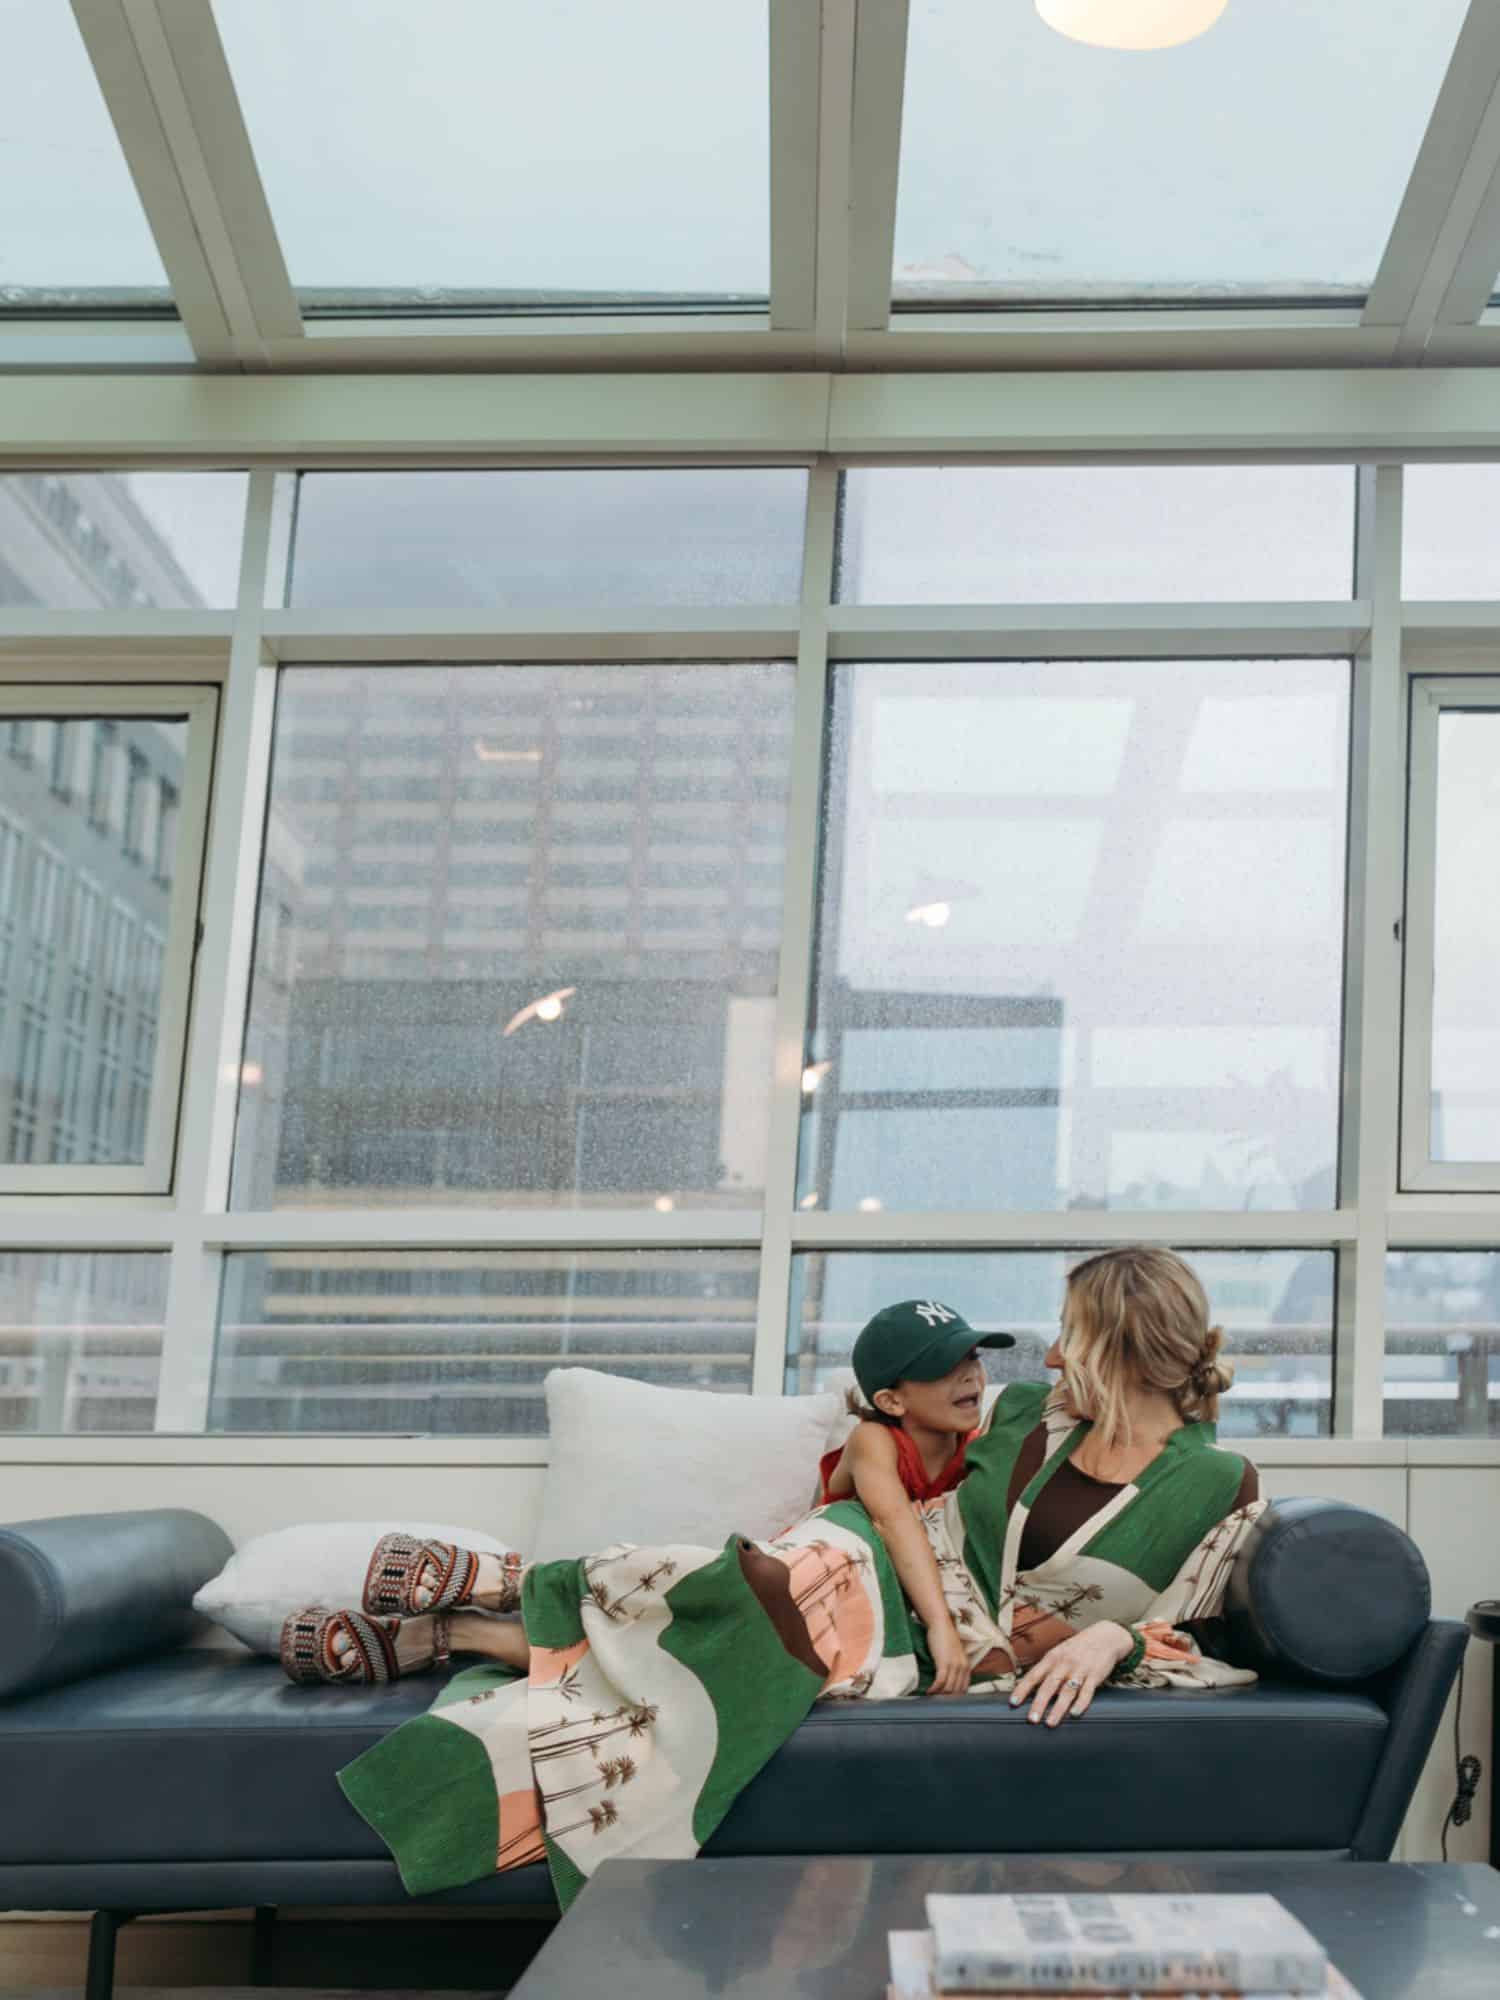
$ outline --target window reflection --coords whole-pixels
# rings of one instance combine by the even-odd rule
[[[2,725],[4,752],[0,757],[0,1161],[10,1165],[143,1164],[155,1063],[175,862],[175,824],[189,731],[186,722],[121,716],[114,718],[15,718]]]
[[[1443,1162],[1500,1162],[1500,1022],[1497,1018],[1495,972],[1500,960],[1500,908],[1494,892],[1494,857],[1500,850],[1500,708],[1441,711],[1437,725],[1436,828],[1430,1127],[1431,1158]]]
[[[936,1295],[957,1306],[977,1329],[1010,1331],[1019,1337],[1015,1349],[983,1352],[991,1382],[1047,1379],[1042,1359],[1055,1337],[1067,1270],[1086,1252],[879,1252],[808,1253],[794,1258],[794,1300],[787,1360],[787,1388],[804,1394],[845,1383],[853,1341],[867,1318],[880,1307],[902,1297]],[[1214,1320],[1226,1330],[1226,1352],[1237,1367],[1235,1385],[1221,1403],[1219,1434],[1229,1437],[1326,1435],[1330,1431],[1335,1257],[1331,1252],[1192,1250],[1185,1253],[1207,1289]]]
[[[1384,1431],[1389,1436],[1500,1436],[1500,1251],[1410,1251],[1391,1252],[1386,1265],[1386,1351],[1384,1381]]]
[[[0,1250],[0,1435],[149,1432],[153,1424],[167,1284],[167,1256],[156,1253],[41,1252]]]
[[[115,610],[225,608],[234,605],[248,481],[245,473],[50,471],[0,474],[0,606]]]
[[[667,1386],[747,1393],[754,1336],[757,1258],[754,1253],[711,1251],[545,1252],[397,1252],[240,1253],[228,1257],[209,1427],[213,1430],[289,1433],[341,1432],[532,1436],[546,1433],[544,1378],[555,1365],[578,1365]]]
[[[801,468],[668,468],[305,474],[299,481],[294,555],[288,601],[297,607],[470,607],[491,609],[760,604],[789,604],[798,599],[807,476]],[[602,695],[585,722],[564,731],[603,739],[629,737],[639,721],[630,695]],[[502,731],[490,748],[496,761],[522,761],[528,746]],[[400,722],[423,728],[422,704],[415,700]],[[399,729],[387,743],[400,754],[405,738]]]
[[[1339,1076],[1348,670],[1341,662],[854,665],[836,669],[810,1062],[828,1066],[805,1106],[798,1192],[833,1208],[962,1209],[1333,1207]]]
[[[1352,466],[1273,465],[988,467],[963,465],[853,469],[843,475],[838,595],[844,602],[878,604],[1103,603],[1341,599],[1352,595],[1355,486]]]
[[[763,1189],[789,753],[791,669],[772,665],[664,667],[610,666],[288,670],[281,678],[246,1064],[257,1080],[242,1090],[232,1192],[236,1206],[408,1200],[639,1206],[663,1194],[744,1207]]]

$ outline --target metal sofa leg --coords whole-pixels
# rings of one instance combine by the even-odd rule
[[[276,1906],[259,1906],[254,1909],[250,1959],[250,1979],[253,1986],[269,1986],[274,1984],[274,1959]]]
[[[85,2000],[112,2000],[117,1936],[119,1930],[138,1913],[100,1910],[91,1919],[89,1951],[85,1985]]]

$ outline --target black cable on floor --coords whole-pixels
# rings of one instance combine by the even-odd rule
[[[1465,1666],[1460,1662],[1454,1713],[1454,1749],[1457,1787],[1455,1797],[1443,1825],[1441,1836],[1442,1859],[1446,1863],[1448,1859],[1448,1834],[1451,1827],[1460,1827],[1469,1823],[1482,1774],[1481,1760],[1475,1754],[1463,1755],[1461,1748],[1461,1723],[1463,1702]]]

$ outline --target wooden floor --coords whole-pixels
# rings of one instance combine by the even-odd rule
[[[455,1912],[440,1919],[385,1912],[288,1913],[277,1920],[271,1986],[318,2000],[325,1996],[378,1992],[413,2000],[419,1995],[461,1992],[502,1996],[519,1977],[552,1928],[551,1920],[520,1915]],[[250,1913],[229,1920],[217,1913],[207,1918],[187,1916],[144,1919],[123,1928],[118,1937],[115,1992],[119,2000],[181,2000],[190,1993],[217,2000],[266,2000],[268,1987],[250,1984]],[[40,1918],[0,1921],[0,2000],[77,1999],[84,1981],[88,1942],[87,1920]]]
[[[130,1988],[116,1986],[116,2000],[185,2000],[185,1995],[192,2000],[263,2000],[268,1989],[261,1987],[140,1987]],[[325,1988],[279,1988],[275,1990],[296,1994],[298,2000],[353,2000],[369,1989]],[[78,2000],[79,1988],[15,1989],[16,2000]],[[446,1996],[452,1989],[379,1989],[390,1994],[393,2000],[432,2000],[433,1990]],[[502,2000],[509,1988],[492,1989],[494,2000]],[[491,1996],[476,1994],[475,2000],[491,2000]]]

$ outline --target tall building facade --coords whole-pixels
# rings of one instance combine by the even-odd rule
[[[0,1160],[9,1166],[135,1164],[143,1159],[155,1063],[186,749],[186,723],[140,717],[49,716],[39,701],[34,712],[0,717]],[[152,1425],[165,1277],[163,1259],[146,1255],[7,1252],[0,1259],[0,1428],[28,1430],[144,1429]],[[0,479],[0,607],[190,608],[201,601],[192,581],[122,476],[91,474],[11,474]]]

